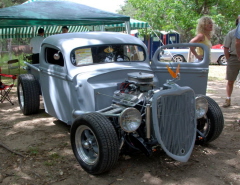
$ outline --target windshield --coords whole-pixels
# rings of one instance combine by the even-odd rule
[[[71,53],[71,61],[73,65],[78,66],[93,64],[103,63],[114,62],[124,62],[133,61],[137,62],[146,60],[146,55],[143,48],[141,46],[135,45],[126,45],[120,44],[118,45],[103,45],[87,47],[83,47],[74,49]]]

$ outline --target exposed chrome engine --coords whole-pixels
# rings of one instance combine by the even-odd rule
[[[129,106],[134,106],[139,103],[139,102],[144,100],[149,97],[149,90],[153,90],[153,79],[154,75],[152,74],[145,73],[139,72],[135,72],[133,73],[129,73],[128,76],[128,80],[124,82],[121,83],[118,90],[114,92],[114,98],[113,102],[115,103],[124,105]]]

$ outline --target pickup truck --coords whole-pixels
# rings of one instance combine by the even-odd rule
[[[17,92],[20,108],[24,115],[38,114],[41,95],[43,99],[45,112],[71,126],[70,139],[73,152],[81,167],[90,174],[100,174],[113,168],[121,154],[130,151],[138,151],[150,156],[158,149],[163,149],[169,157],[185,163],[190,157],[195,144],[205,144],[217,139],[223,130],[224,120],[221,110],[216,102],[206,95],[208,72],[209,52],[203,44],[191,44],[193,46],[198,46],[203,48],[206,54],[202,62],[196,63],[161,62],[161,56],[167,46],[163,46],[157,50],[150,62],[147,48],[141,40],[133,36],[122,33],[102,32],[87,32],[85,33],[73,33],[59,34],[47,37],[41,45],[40,64],[33,64],[25,61],[27,73],[21,74],[18,78]],[[190,44],[177,44],[171,47],[184,47]]]

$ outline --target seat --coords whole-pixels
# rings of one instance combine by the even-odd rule
[[[9,96],[9,94],[11,90],[14,85],[15,81],[17,77],[17,75],[15,75],[3,74],[1,71],[1,66],[0,69],[0,103],[3,103],[5,99],[6,100],[8,101],[13,105],[14,105]],[[12,80],[12,84],[11,82]]]
[[[13,72],[11,70],[17,69],[19,75],[20,73],[20,63],[18,59],[12,59],[14,60],[9,60],[7,61],[8,69],[8,74],[13,74]]]

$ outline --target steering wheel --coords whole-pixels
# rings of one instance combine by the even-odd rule
[[[124,54],[120,54],[122,55],[118,55],[117,54],[116,61],[130,61],[130,58],[126,55]]]

